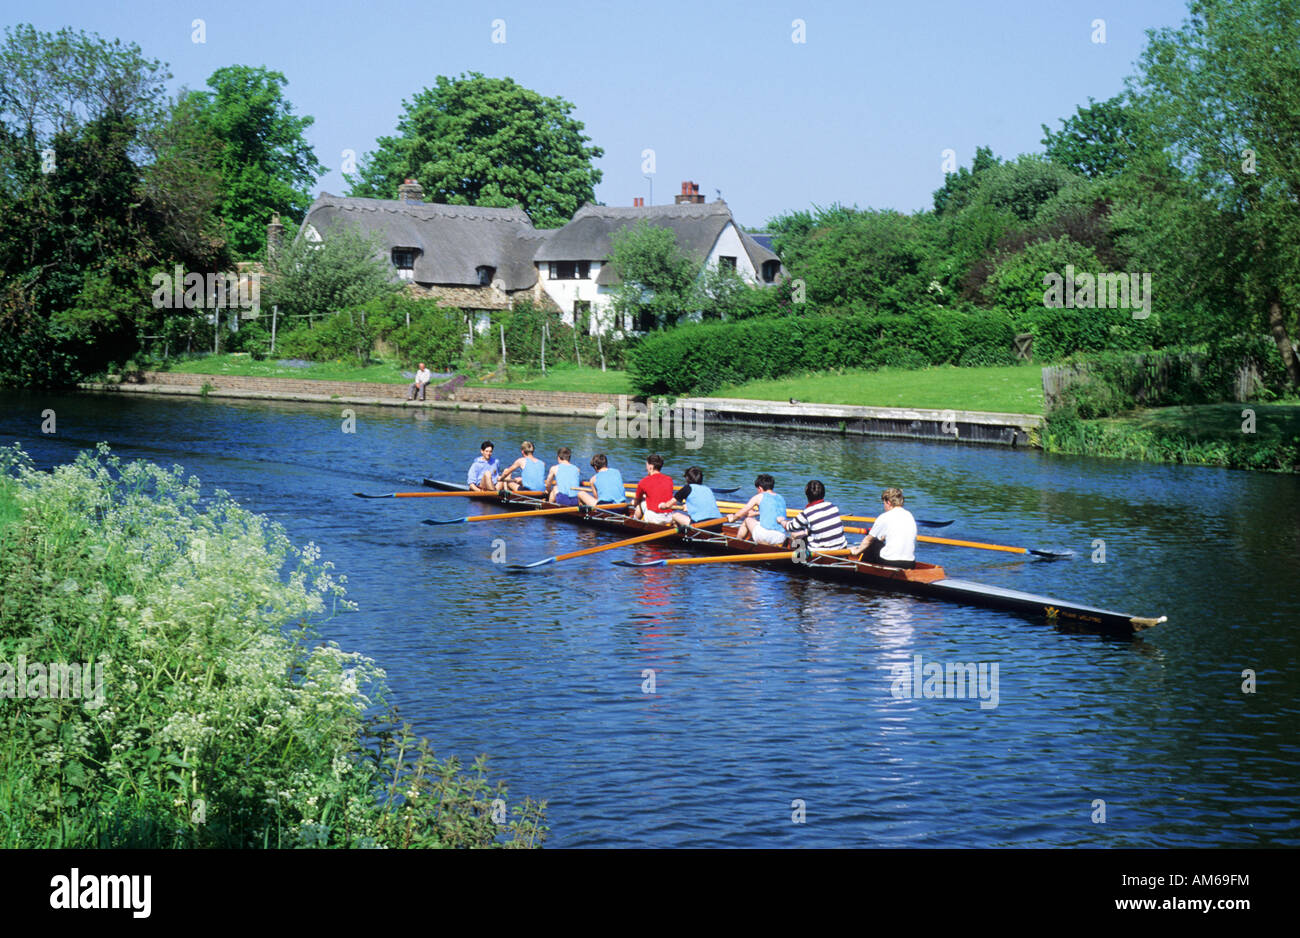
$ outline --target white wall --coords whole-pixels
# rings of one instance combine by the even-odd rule
[[[536,264],[539,280],[547,293],[560,309],[562,322],[572,327],[574,320],[574,303],[579,300],[591,303],[592,313],[598,313],[610,303],[610,289],[596,285],[596,279],[602,267],[602,262],[593,260],[589,265],[589,279],[581,280],[549,280],[549,263],[540,261]]]
[[[707,266],[717,266],[719,256],[732,256],[736,258],[736,271],[747,283],[756,284],[761,283],[761,272],[755,270],[734,223],[728,222],[716,240],[707,258]]]

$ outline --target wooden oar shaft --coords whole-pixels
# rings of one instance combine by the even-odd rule
[[[471,522],[518,519],[522,518],[577,513],[581,506],[546,509],[469,516],[464,520]],[[608,507],[624,507],[618,505]]]
[[[1022,554],[1029,552],[1027,548],[1001,545],[980,542],[932,537],[933,536],[918,535],[917,540],[923,542],[937,544],[999,551]],[[858,527],[845,526],[843,530],[847,533],[864,534],[869,533],[869,529]]]
[[[746,503],[742,502],[728,501],[718,500],[717,503],[720,509],[725,509],[733,512],[744,507]],[[841,520],[855,522],[867,522],[874,523],[877,519],[874,517],[850,515],[841,515]],[[786,512],[787,517],[795,517],[801,509],[788,508]]]
[[[608,550],[667,538],[677,534],[678,530],[674,527],[667,530],[644,535],[600,546],[562,554],[555,557],[555,562],[590,555]],[[720,518],[702,522],[693,527],[701,528],[720,525],[724,519]]]
[[[472,491],[434,492],[403,492],[393,493],[393,497],[397,498],[418,497],[456,497],[479,496],[490,496],[494,493],[480,490]],[[530,496],[546,496],[545,492],[521,491],[510,493],[511,494]]]

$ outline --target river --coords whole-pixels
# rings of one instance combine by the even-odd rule
[[[344,576],[359,609],[322,623],[324,637],[374,658],[388,673],[393,702],[441,756],[490,754],[489,774],[507,780],[511,796],[547,799],[552,846],[1052,847],[1300,846],[1300,477],[1039,454],[1017,450],[705,426],[701,448],[656,440],[672,476],[699,463],[712,483],[751,492],[754,474],[767,470],[796,508],[806,479],[819,477],[842,508],[875,515],[882,486],[900,485],[916,517],[958,519],[943,535],[1076,551],[1070,560],[1053,562],[945,546],[919,553],[955,576],[1170,620],[1132,641],[1068,632],[1012,614],[803,580],[790,573],[738,565],[629,569],[612,566],[613,552],[512,575],[491,556],[525,561],[609,541],[609,535],[542,519],[434,528],[419,519],[475,512],[460,499],[360,500],[352,492],[408,489],[426,475],[460,481],[484,438],[509,462],[527,438],[550,463],[557,446],[570,445],[581,468],[597,450],[634,482],[648,447],[640,440],[599,439],[595,420],[356,407],[352,433],[339,406],[97,394],[0,393],[0,443],[18,442],[45,468],[103,440],[120,455],[176,464],[284,525],[296,544],[314,541]],[[908,670],[921,662],[982,667],[998,691],[952,699],[898,694],[895,666]],[[620,556],[673,556],[648,544]],[[46,409],[55,411],[56,433],[40,432]]]

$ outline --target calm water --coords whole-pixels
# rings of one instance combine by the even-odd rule
[[[945,534],[1028,546],[1071,547],[1077,556],[1055,563],[953,548],[932,548],[921,555],[966,578],[1171,620],[1135,642],[1068,633],[1009,614],[807,581],[779,572],[727,565],[630,570],[610,565],[614,552],[518,576],[490,562],[498,537],[512,560],[533,559],[610,540],[607,535],[541,519],[436,529],[418,523],[422,517],[465,514],[459,499],[362,501],[350,492],[402,490],[425,475],[459,479],[485,437],[511,460],[525,437],[545,456],[567,443],[581,466],[597,450],[633,479],[646,452],[640,441],[598,440],[593,421],[357,409],[356,433],[343,434],[339,406],[0,393],[0,444],[17,440],[45,467],[105,439],[122,455],[177,464],[283,524],[299,545],[313,539],[346,577],[360,610],[324,623],[326,637],[378,659],[404,716],[445,755],[491,754],[491,773],[508,781],[512,795],[547,799],[553,846],[1235,846],[1299,844],[1300,480],[1290,477],[903,442],[706,428],[702,449],[659,443],[674,476],[698,462],[718,485],[749,485],[756,471],[771,471],[794,506],[808,477],[820,477],[840,505],[873,514],[880,487],[898,483],[917,517],[959,519]],[[998,665],[998,701],[893,697],[891,666],[918,656],[926,662]],[[44,408],[57,411],[57,435],[39,433]],[[1257,694],[1242,694],[1242,670],[1258,672]],[[650,545],[620,556],[671,556]],[[1106,563],[1091,562],[1097,538],[1105,541]],[[1106,823],[1093,823],[1096,799],[1105,801]],[[654,671],[655,694],[642,693],[646,671]],[[803,802],[804,823],[793,823],[794,801]]]

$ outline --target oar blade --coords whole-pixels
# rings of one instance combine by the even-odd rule
[[[396,493],[373,494],[358,492],[353,492],[354,496],[361,498],[371,499],[394,498],[396,497]]]
[[[556,555],[526,564],[512,563],[506,565],[506,570],[512,572],[521,572],[555,563],[557,559]]]
[[[1065,550],[1057,551],[1042,549],[1034,549],[1032,548],[1027,550],[1028,553],[1043,558],[1052,560],[1065,559],[1074,555],[1074,550]]]
[[[955,519],[951,520],[937,521],[931,520],[920,520],[919,518],[916,522],[918,526],[930,528],[943,528],[952,525],[955,521]]]
[[[435,519],[429,518],[423,519],[421,523],[433,526],[440,525],[467,524],[469,520],[468,516],[455,519]]]
[[[664,566],[668,564],[666,559],[657,559],[646,561],[618,560],[610,561],[614,565],[635,568]]]

